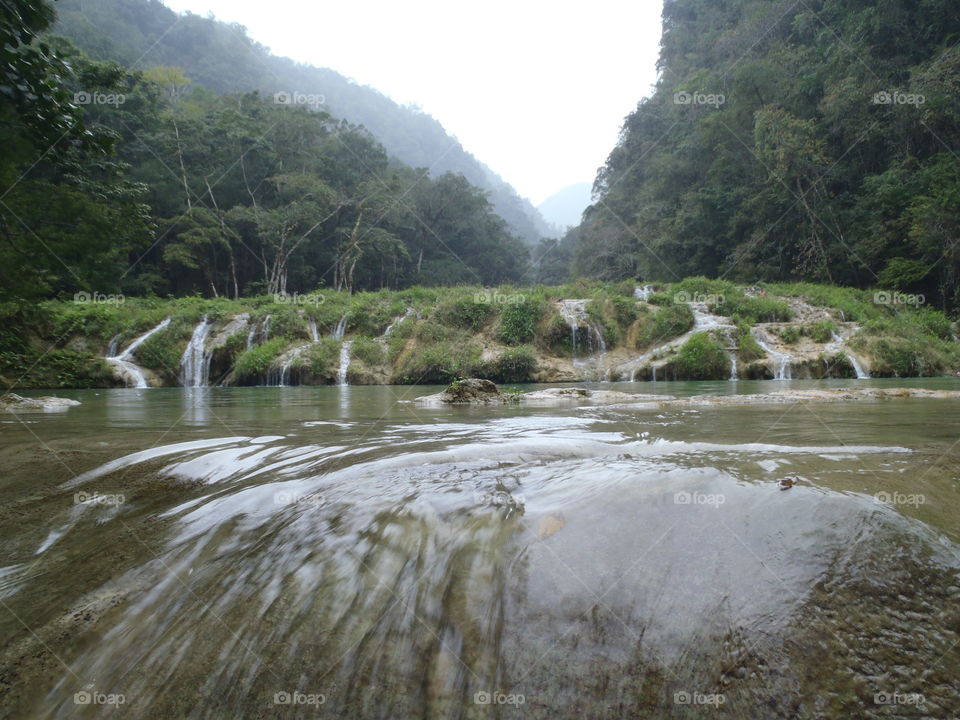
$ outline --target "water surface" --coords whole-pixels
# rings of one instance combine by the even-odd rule
[[[274,717],[441,718],[508,717],[956,717],[960,709],[960,593],[957,576],[960,535],[960,406],[955,401],[910,399],[840,403],[650,409],[579,407],[420,408],[407,401],[439,389],[421,386],[104,390],[61,393],[84,402],[67,413],[0,417],[4,501],[0,515],[1,717]],[[603,384],[604,388],[678,395],[764,392],[785,387],[913,386],[959,389],[957,380]],[[789,476],[799,482],[784,492],[776,483]]]

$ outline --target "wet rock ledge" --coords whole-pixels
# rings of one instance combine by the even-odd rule
[[[79,401],[51,396],[45,396],[34,398],[26,398],[13,393],[0,394],[0,410],[11,412],[59,412],[81,404]]]

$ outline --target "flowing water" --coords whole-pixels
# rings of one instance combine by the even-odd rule
[[[189,388],[205,387],[208,383],[209,368],[211,357],[206,350],[206,343],[213,325],[205,314],[195,329],[181,359],[181,377],[183,386]]]
[[[488,718],[821,718],[956,717],[960,709],[960,482],[960,408],[955,401],[926,399],[645,409],[611,406],[421,408],[405,402],[436,387],[334,387],[133,389],[63,392],[84,403],[61,414],[1,416],[0,597],[0,718]],[[678,395],[767,392],[772,383],[657,383],[656,392]],[[845,381],[847,385],[960,388],[960,380]],[[843,387],[844,381],[794,381],[796,387]]]
[[[341,386],[348,386],[348,374],[351,357],[351,349],[352,341],[344,341],[341,346],[339,357],[339,363],[337,375],[337,384]]]
[[[770,338],[762,331],[754,327],[751,329],[751,333],[759,346],[763,349],[770,359],[772,364],[771,369],[774,375],[774,380],[787,380],[791,379],[792,373],[792,356],[778,351],[770,345]]]
[[[117,355],[118,336],[112,339],[108,348],[108,355],[105,359],[107,363],[111,364],[125,381],[129,387],[138,388],[148,388],[149,384],[143,369],[131,361],[134,353],[139,346],[155,333],[167,327],[171,323],[171,318],[165,318],[160,324],[138,337],[121,353]]]

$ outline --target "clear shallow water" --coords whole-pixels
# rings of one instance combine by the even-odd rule
[[[402,401],[438,390],[421,386],[82,391],[62,393],[85,403],[64,414],[0,416],[4,501],[0,514],[0,629],[5,640],[0,666],[0,716],[5,717],[252,717],[610,717],[954,717],[959,713],[960,537],[960,404],[945,399],[645,410],[595,407],[420,408]],[[900,386],[960,388],[956,380],[603,384],[610,389],[682,395],[761,391],[785,387]],[[781,492],[776,481],[795,474],[800,484]]]

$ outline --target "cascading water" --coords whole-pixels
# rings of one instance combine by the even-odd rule
[[[382,336],[384,338],[388,338],[397,326],[416,312],[414,308],[408,307],[406,311],[403,315],[395,317],[387,327]]]
[[[346,327],[347,320],[347,316],[345,314],[340,320],[335,328],[332,332],[331,338],[335,339],[342,339],[344,335]]]
[[[205,351],[205,345],[213,324],[208,319],[205,315],[195,329],[181,359],[181,370],[182,386],[187,387],[207,387],[209,367],[211,357]]]
[[[267,315],[261,321],[259,327],[252,323],[248,332],[246,347],[247,350],[251,349],[255,344],[261,344],[267,341],[269,337],[269,325],[271,316]]]
[[[630,382],[635,382],[639,371],[652,361],[675,351],[693,336],[698,333],[714,330],[733,330],[734,326],[721,317],[711,314],[704,303],[690,302],[689,304],[694,316],[694,327],[686,333],[650,350],[620,367],[620,371],[623,376],[629,371]],[[652,379],[656,382],[656,368],[651,365]]]
[[[171,323],[171,318],[165,318],[160,324],[138,337],[120,354],[116,356],[118,336],[112,339],[107,352],[112,355],[104,359],[113,366],[124,379],[128,387],[141,388],[148,388],[149,384],[142,369],[131,361],[134,351],[144,342],[155,333],[167,327]]]
[[[637,286],[634,291],[634,295],[635,299],[647,302],[654,293],[656,291],[652,285],[647,284],[643,286]]]
[[[851,353],[845,351],[845,355],[851,364],[855,372],[857,379],[871,379],[870,373],[865,370],[857,358]],[[835,332],[832,332],[832,342],[826,346],[825,350],[829,353],[835,354],[843,349],[847,341]]]
[[[601,330],[590,320],[586,310],[587,300],[563,300],[560,304],[560,311],[561,315],[571,329],[571,338],[572,358],[574,365],[578,364],[577,354],[580,342],[580,331],[583,330],[587,354],[595,356],[596,361],[601,361],[606,352],[606,346]]]
[[[735,353],[730,353],[729,357],[731,364],[731,373],[729,379],[731,381],[735,381],[739,380],[738,373],[737,358]]]
[[[319,341],[319,334],[316,321],[314,318],[308,318],[308,328],[312,343],[315,343]]]
[[[338,385],[343,386],[349,385],[348,378],[348,372],[351,358],[350,356],[352,341],[343,341],[340,352],[339,365],[337,376]]]
[[[775,380],[790,380],[792,375],[792,356],[780,352],[774,349],[761,335],[756,328],[752,328],[751,333],[757,343],[764,351],[772,361],[772,368]]]

